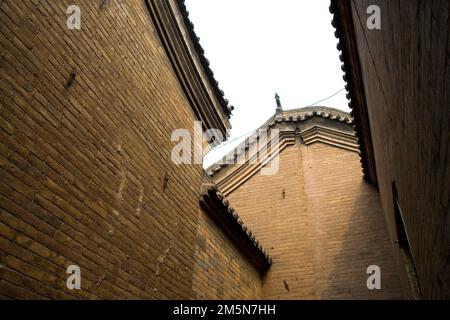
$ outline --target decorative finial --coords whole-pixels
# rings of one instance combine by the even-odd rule
[[[281,104],[280,97],[277,92],[275,95],[276,102],[277,104],[277,108],[282,108]]]
[[[275,95],[275,97],[277,105],[276,110],[276,114],[279,115],[281,114],[283,110],[282,107],[280,97],[277,92]]]

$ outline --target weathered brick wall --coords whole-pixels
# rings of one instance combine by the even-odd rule
[[[273,258],[273,265],[263,280],[263,298],[272,299],[291,299],[402,298],[398,277],[377,191],[363,181],[358,153],[319,143],[308,146],[299,143],[284,150],[280,155],[280,169],[277,175],[271,176],[255,175],[228,196],[231,203]],[[365,271],[369,265],[378,265],[381,269],[382,290],[369,291],[366,284],[368,276]]]
[[[450,228],[449,201],[450,197],[449,134],[450,123],[449,52],[449,2],[445,0],[435,1],[364,1],[353,1],[353,16],[366,96],[381,198],[392,240],[397,238],[395,229],[392,188],[391,183],[395,182],[398,192],[398,199],[403,215],[424,298],[450,298],[450,266],[449,262]],[[365,27],[367,17],[366,10],[369,5],[378,5],[381,10],[381,30],[370,30]]]
[[[66,29],[66,7],[73,2],[63,1],[27,1],[3,1],[1,5],[1,93],[0,168],[1,294],[8,297],[57,298],[187,298],[193,295],[191,287],[194,264],[194,244],[186,239],[195,239],[201,167],[193,166],[176,167],[170,160],[170,135],[174,128],[191,128],[194,118],[155,34],[150,18],[142,1],[110,2],[106,9],[100,10],[97,1],[78,1],[82,11],[82,28],[78,32]],[[82,273],[82,290],[70,291],[66,289],[66,267],[72,264],[80,265]],[[71,88],[64,88],[73,69],[77,74]],[[169,179],[165,190],[162,184],[165,176]]]
[[[196,250],[195,261],[195,270],[193,286],[196,299],[251,299],[253,300],[262,298],[261,283],[261,276],[259,272],[239,250],[227,235],[217,225],[202,208],[198,226],[198,233],[195,245]]]
[[[152,22],[143,1],[111,1],[102,9],[97,1],[76,1],[81,8],[82,30],[69,31],[66,26],[66,9],[72,1],[11,1],[0,3],[0,228],[0,298],[191,298],[196,296],[199,286],[193,287],[194,274],[199,270],[196,262],[199,252],[196,242],[198,229],[220,257],[238,256],[236,249],[225,245],[219,230],[203,220],[198,228],[199,198],[202,175],[202,165],[175,166],[170,159],[172,131],[177,128],[193,129],[194,116],[155,32]],[[71,291],[66,288],[66,268],[73,264],[81,267],[82,289]],[[240,282],[242,288],[226,291],[226,297],[245,291],[244,283],[249,283],[256,293],[258,283]],[[243,275],[249,275],[254,271],[245,269]],[[240,271],[236,263],[232,270]],[[215,293],[205,292],[209,298]]]

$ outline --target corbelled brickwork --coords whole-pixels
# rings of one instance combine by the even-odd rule
[[[378,192],[362,179],[358,153],[322,143],[316,143],[306,146],[297,140],[296,144],[288,147],[280,153],[280,171],[274,176],[255,175],[227,196],[230,201],[272,256],[273,264],[263,281],[263,299],[298,299],[401,298],[402,294],[386,227],[384,223]],[[380,265],[382,278],[382,290],[368,290],[366,283],[368,276],[366,270],[369,265]]]
[[[205,289],[197,268],[205,253],[220,257],[219,265],[223,265],[228,257],[236,256],[232,271],[243,273],[229,276],[236,281],[226,287],[216,274],[207,274],[218,281],[210,283],[204,297],[254,298],[258,296],[258,276],[235,247],[224,245],[224,234],[200,214],[199,201],[203,170],[201,165],[176,166],[169,157],[174,143],[169,140],[173,130],[179,128],[192,129],[195,116],[158,37],[144,1],[111,1],[100,7],[98,1],[77,1],[82,13],[81,30],[68,31],[66,25],[68,1],[10,1],[0,3],[0,241],[0,298],[83,298],[130,299],[134,298],[185,299],[199,296]],[[82,290],[68,290],[66,286],[66,268],[73,264],[81,267]],[[230,289],[241,276],[246,279],[235,292]],[[199,249],[199,236],[208,247]]]

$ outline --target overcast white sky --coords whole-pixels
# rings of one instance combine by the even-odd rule
[[[336,48],[337,42],[331,22],[332,16],[328,10],[330,0],[187,0],[186,5],[190,13],[190,17],[217,80],[226,97],[235,108],[231,121],[232,127],[230,140],[237,138],[258,127],[274,114],[276,105],[274,95],[278,91],[284,110],[307,106],[331,95],[344,88],[343,74],[340,68],[339,53]],[[242,138],[212,151],[205,157],[205,168],[210,165],[238,144]],[[336,96],[320,104],[349,112],[344,91]]]

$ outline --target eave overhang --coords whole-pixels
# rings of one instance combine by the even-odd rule
[[[204,130],[213,129],[217,129],[221,131],[223,137],[227,137],[227,131],[231,126],[229,120],[233,108],[224,97],[224,93],[219,87],[209,66],[209,62],[204,55],[204,51],[199,42],[199,38],[195,35],[193,24],[189,19],[189,15],[183,0],[145,0],[146,5],[155,26],[163,47],[165,50],[173,68],[175,74],[196,116],[197,120],[202,121]]]
[[[218,189],[217,186],[211,183],[203,183],[200,201],[201,206],[213,220],[231,239],[237,247],[261,273],[267,272],[272,263],[272,259],[268,253],[263,248],[254,235],[243,222],[236,211],[231,207],[229,202]]]
[[[360,154],[360,149],[354,129],[354,122],[350,114],[336,109],[320,106],[315,106],[284,111],[273,116],[267,121],[239,146],[225,156],[218,162],[206,169],[206,173],[215,181],[222,192],[227,196],[247,180],[257,173],[269,162],[287,147],[294,144],[296,139],[300,139],[305,145],[320,142]],[[271,129],[279,129],[279,137],[273,141],[269,139],[266,146],[259,144],[261,134],[268,137]],[[267,150],[266,155],[262,160],[258,148]],[[245,163],[236,163],[236,159],[245,159]]]
[[[351,114],[354,120],[355,125],[355,129],[360,147],[361,160],[363,171],[364,179],[375,186],[378,187],[374,153],[369,119],[367,109],[366,99],[357,44],[355,34],[352,12],[351,0],[331,0],[330,11],[333,15],[332,25],[336,29],[335,34],[339,41],[337,47],[341,52],[340,59],[342,63],[342,70],[344,73],[344,80],[346,83],[347,96],[351,110]]]

